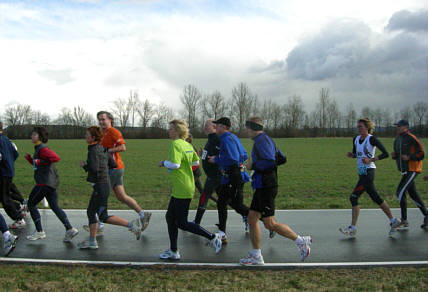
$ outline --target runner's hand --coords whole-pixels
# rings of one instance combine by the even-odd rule
[[[428,181],[428,175],[426,176],[424,176],[423,179],[424,181]]]
[[[82,167],[83,168],[85,164],[83,160],[80,160],[79,164],[81,168]]]
[[[392,159],[396,159],[397,157],[395,152],[391,152],[390,154]]]
[[[164,167],[164,161],[159,161],[158,166],[160,167]]]
[[[368,164],[371,163],[371,159],[367,158],[368,157],[364,157],[363,156],[362,161],[364,164]]]
[[[354,157],[353,153],[349,152],[347,152],[347,157],[352,158]]]
[[[406,161],[410,160],[410,156],[408,155],[401,155],[401,159],[405,161]]]
[[[209,163],[213,163],[214,164],[215,163],[214,158],[215,160],[215,156],[208,156],[208,161]]]

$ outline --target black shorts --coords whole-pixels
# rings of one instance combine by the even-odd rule
[[[250,208],[250,210],[252,210],[261,213],[262,218],[274,216],[275,210],[275,199],[278,191],[278,187],[274,187],[270,188],[267,188],[257,189],[254,193]]]

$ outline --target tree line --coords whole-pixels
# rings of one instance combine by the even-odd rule
[[[409,120],[413,131],[422,136],[428,136],[428,103],[421,101],[394,111],[383,107],[373,108],[366,106],[358,111],[351,101],[342,111],[328,88],[320,88],[314,111],[306,111],[301,97],[296,94],[284,99],[283,103],[278,103],[269,98],[261,98],[248,87],[247,83],[241,82],[231,89],[231,95],[227,97],[217,90],[210,93],[205,93],[194,85],[190,84],[185,86],[180,96],[182,109],[176,110],[164,103],[156,104],[147,99],[142,100],[137,91],[130,91],[129,97],[116,99],[108,109],[115,117],[115,126],[120,128],[127,133],[128,138],[166,138],[166,131],[169,121],[175,117],[182,117],[186,120],[194,136],[203,137],[203,122],[208,118],[218,119],[223,116],[229,116],[232,121],[232,131],[243,135],[246,119],[251,116],[258,115],[265,121],[265,130],[275,137],[287,137],[350,136],[355,134],[356,120],[361,117],[368,117],[376,123],[376,134],[380,136],[393,136],[395,132],[392,124],[401,119]],[[9,136],[13,132],[19,139],[30,125],[39,125],[50,126],[55,133],[54,137],[63,138],[77,138],[86,127],[97,123],[95,117],[80,106],[72,108],[63,108],[54,120],[47,114],[32,109],[30,105],[10,104],[5,109],[0,118],[9,129]]]

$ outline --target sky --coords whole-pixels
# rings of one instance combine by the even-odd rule
[[[111,107],[114,100],[128,97],[130,90],[138,91],[140,98],[167,104],[178,110],[181,106],[179,97],[185,85],[193,84],[206,94],[218,90],[226,97],[230,97],[232,88],[240,82],[245,82],[261,101],[266,98],[284,104],[291,95],[300,95],[307,111],[315,109],[321,87],[329,87],[331,97],[338,102],[343,111],[351,101],[357,109],[367,106],[396,109],[422,101],[428,101],[428,0],[361,1],[255,0],[207,1],[203,0],[160,1],[152,0],[120,0],[0,1],[0,113],[12,103],[30,104],[34,109],[56,116],[63,107],[83,106],[90,114]]]

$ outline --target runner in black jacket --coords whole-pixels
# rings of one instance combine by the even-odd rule
[[[89,221],[90,234],[89,239],[78,244],[79,249],[97,249],[98,245],[96,239],[98,224],[97,215],[100,222],[127,227],[128,227],[130,231],[136,235],[137,239],[140,239],[141,233],[141,227],[139,218],[130,222],[118,216],[109,216],[107,211],[108,197],[110,192],[109,177],[109,170],[118,167],[112,156],[105,152],[103,147],[100,144],[102,137],[102,132],[100,128],[95,126],[87,128],[87,132],[85,137],[88,144],[88,154],[86,163],[81,160],[80,165],[88,174],[87,181],[91,183],[93,187],[93,192],[87,210],[87,214]]]

